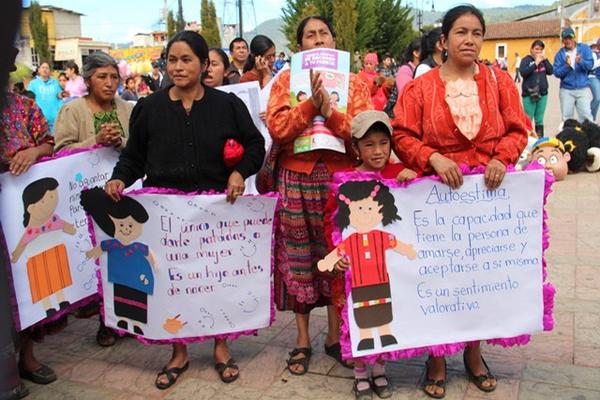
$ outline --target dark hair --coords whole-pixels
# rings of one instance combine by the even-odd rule
[[[97,187],[92,189],[82,191],[80,202],[85,211],[90,214],[99,227],[109,236],[114,237],[115,231],[115,227],[110,217],[122,219],[130,216],[139,223],[144,223],[150,218],[142,204],[130,197],[122,196],[120,201],[115,202],[107,195],[103,189]]]
[[[268,37],[264,35],[256,35],[252,40],[250,44],[250,54],[244,66],[243,72],[249,71],[253,69],[255,65],[255,60],[257,56],[261,56],[267,52],[270,48],[275,48],[274,42]]]
[[[125,81],[125,82],[126,87],[129,82],[130,81],[134,81],[134,78],[130,76],[131,77],[127,77]]]
[[[377,121],[370,126],[365,133],[360,139],[352,138],[352,143],[358,147],[358,143],[367,138],[373,133],[385,133],[391,141],[392,135],[388,127],[381,121]],[[358,164],[362,164],[362,160],[358,160]],[[390,147],[390,153],[391,151],[391,145]]]
[[[416,50],[421,50],[421,38],[415,38],[408,44],[402,56],[401,64],[403,65],[413,61],[413,52]]]
[[[209,51],[209,56],[211,51],[212,52],[216,52],[224,65],[225,75],[224,73],[223,81],[223,85],[227,85],[229,84],[229,80],[227,76],[226,77],[226,73],[230,66],[229,58],[225,52],[220,48],[210,48]],[[204,80],[208,75],[208,70],[205,70],[202,75],[201,79],[202,83]],[[209,64],[210,62],[210,57],[209,58]]]
[[[479,9],[474,6],[470,4],[464,4],[455,7],[447,11],[443,18],[441,30],[447,40],[450,31],[456,20],[464,15],[471,14],[478,18],[483,30],[483,34],[485,34],[486,30],[485,20],[482,13]]]
[[[317,20],[322,22],[326,25],[335,40],[336,35],[332,25],[327,19],[321,16],[310,16],[301,21],[297,29],[296,36],[296,40],[298,45],[302,45],[302,39],[304,34],[304,30],[306,26],[310,20]]]
[[[234,47],[234,44],[239,42],[243,42],[246,46],[248,49],[248,44],[246,40],[241,37],[236,37],[230,42],[229,47],[229,51],[232,52]]]
[[[35,93],[29,90],[24,90],[22,93],[22,95],[32,100],[35,100],[36,98],[36,97]]]
[[[79,66],[73,61],[67,61],[64,66],[65,70],[68,69],[73,69],[76,75],[79,75]]]
[[[543,41],[539,39],[536,40],[532,42],[531,48],[533,48],[537,46],[540,46],[543,50],[545,47],[545,45]]]
[[[17,82],[13,85],[14,89],[13,90],[18,93],[21,94],[25,91],[24,83],[22,82]]]
[[[187,44],[191,49],[194,54],[200,59],[200,64],[205,64],[208,59],[208,46],[205,40],[201,35],[194,31],[188,31],[182,31],[178,33],[168,42],[166,50],[168,56],[172,45],[177,42],[183,42]]]
[[[383,206],[381,212],[383,217],[382,224],[385,226],[392,223],[397,220],[401,220],[400,216],[397,214],[398,210],[395,204],[394,196],[390,192],[389,188],[381,182],[377,180],[369,181],[350,181],[340,185],[338,196],[338,212],[335,217],[335,221],[341,232],[350,224],[350,210],[348,205],[341,198],[341,196],[350,201],[357,201],[369,198],[378,185],[379,188],[373,199],[379,206]]]
[[[25,228],[28,224],[30,219],[30,214],[27,209],[31,205],[41,200],[48,191],[55,190],[59,185],[57,180],[50,177],[46,177],[33,182],[26,186],[22,194],[22,199],[24,207],[24,215],[23,224]]]
[[[423,35],[421,39],[421,43],[420,62],[424,61],[425,59],[434,54],[436,49],[436,45],[440,40],[442,32],[442,29],[438,27],[431,30],[427,32]]]

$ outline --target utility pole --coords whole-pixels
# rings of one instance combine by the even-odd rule
[[[238,0],[238,4],[239,20],[239,37],[243,37],[243,13],[242,0]]]

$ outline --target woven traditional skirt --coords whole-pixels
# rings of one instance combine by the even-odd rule
[[[114,284],[114,310],[116,316],[127,318],[143,323],[147,323],[147,294],[138,290],[119,284]]]
[[[299,313],[308,313],[313,308],[330,304],[332,274],[319,272],[316,265],[327,253],[327,246],[324,236],[324,213],[331,177],[325,165],[319,161],[310,175],[280,168],[277,175],[277,188],[282,200],[279,216],[278,236],[276,246],[275,293],[277,309],[282,310],[289,310]]]

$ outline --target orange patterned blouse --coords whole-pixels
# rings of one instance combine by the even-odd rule
[[[293,142],[309,125],[315,116],[319,114],[319,110],[315,108],[311,100],[306,100],[294,107],[290,103],[290,71],[288,70],[280,73],[273,84],[267,108],[267,125],[274,142],[282,146],[278,162],[286,169],[301,173],[310,174],[316,164],[320,160],[325,163],[330,173],[349,168],[352,164],[351,153],[351,119],[357,114],[363,111],[372,109],[371,98],[367,85],[353,74],[350,75],[349,91],[350,95],[346,114],[335,110],[325,124],[335,135],[343,139],[346,144],[346,154],[325,150],[319,150],[298,154],[293,154]]]
[[[512,78],[506,73],[496,68],[492,70],[480,63],[474,77],[477,87],[479,105],[482,113],[480,127],[475,136],[469,139],[458,128],[449,106],[445,100],[446,92],[445,85],[440,76],[438,67],[410,82],[405,88],[394,110],[396,117],[392,123],[394,130],[393,138],[395,151],[406,166],[425,175],[434,173],[428,162],[430,155],[437,152],[460,164],[466,164],[470,167],[485,166],[492,159],[497,159],[506,165],[516,163],[527,142],[527,132],[528,120],[521,104],[521,99]]]

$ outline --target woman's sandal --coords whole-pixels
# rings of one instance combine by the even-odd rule
[[[492,386],[483,386],[483,383],[488,380],[496,379],[492,373],[491,373],[489,368],[482,355],[481,359],[487,371],[485,374],[477,376],[473,373],[467,362],[466,357],[466,350],[463,353],[463,361],[467,374],[469,378],[475,385],[478,389],[484,392],[491,392],[495,390],[497,386],[497,382]]]
[[[391,397],[393,394],[392,387],[386,375],[372,376],[372,387],[373,391],[378,397],[383,399]],[[377,385],[376,380],[382,378],[386,380],[386,385]]]
[[[341,365],[346,368],[351,369],[353,369],[354,365],[349,363],[348,361],[342,359],[341,352],[341,346],[339,342],[330,346],[324,345],[324,349],[326,354],[334,359]]]
[[[422,384],[422,389],[429,397],[437,399],[441,399],[445,397],[446,393],[446,388],[447,366],[444,358],[444,379],[438,380],[434,380],[429,378],[429,365],[430,359],[428,359],[426,363],[426,372],[425,379]],[[426,390],[427,386],[433,386],[435,390],[432,392]],[[437,388],[443,389],[443,392],[438,394],[435,391]]]
[[[296,348],[291,352],[289,354],[290,358],[287,361],[287,367],[291,374],[296,375],[303,375],[307,373],[310,359],[312,354],[312,348]],[[299,365],[303,367],[302,372],[293,371],[290,367],[294,365]],[[305,357],[297,359],[293,358],[301,354]]]
[[[189,361],[187,361],[183,367],[177,367],[167,368],[167,366],[164,367],[161,372],[158,373],[156,379],[155,384],[158,389],[163,390],[167,389],[174,385],[183,373],[188,369],[189,365]],[[158,380],[162,375],[166,376],[168,381],[167,383],[163,383]]]
[[[371,400],[373,391],[371,387],[371,383],[369,379],[370,378],[355,378],[354,381],[353,387],[353,391],[356,400]],[[363,390],[359,390],[357,386],[361,383],[366,383],[368,384],[367,388]]]
[[[217,363],[215,366],[216,371],[217,371],[222,382],[227,383],[231,383],[239,378],[239,368],[236,364],[233,358],[231,358],[225,363]],[[235,375],[225,376],[225,371],[228,369],[232,369],[236,371]]]

